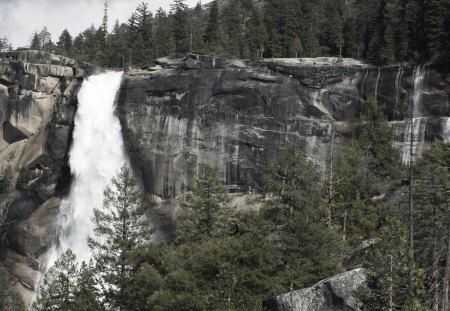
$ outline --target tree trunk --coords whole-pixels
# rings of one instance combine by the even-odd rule
[[[333,178],[333,170],[334,150],[334,130],[332,127],[332,139],[331,144],[330,165],[329,181],[328,193],[328,197],[327,218],[327,223],[329,228],[331,228],[332,224],[332,202],[334,197]]]
[[[432,311],[439,311],[439,281],[438,283],[439,273],[438,240],[436,229],[433,230],[432,253],[432,265],[431,282],[432,302]],[[434,228],[437,228],[436,219],[437,221],[437,207],[433,207]]]
[[[443,284],[443,289],[442,306],[442,310],[445,311],[449,310],[450,304],[449,306],[449,301],[450,271],[450,227],[449,225],[448,231],[447,252],[446,261],[445,274]]]
[[[343,231],[343,241],[346,241],[346,235],[347,219],[347,208],[345,208],[344,215]]]
[[[390,267],[389,286],[389,309],[387,310],[392,311],[394,310],[393,293],[393,255],[390,255],[390,261],[389,263]]]

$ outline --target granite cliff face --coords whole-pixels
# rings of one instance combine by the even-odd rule
[[[183,59],[160,59],[148,70],[127,72],[119,92],[117,111],[122,124],[123,135],[130,160],[146,191],[154,199],[155,205],[149,212],[162,238],[170,238],[178,198],[190,189],[202,165],[210,164],[216,167],[232,192],[247,192],[258,183],[262,168],[286,145],[295,144],[325,172],[329,158],[332,137],[337,148],[357,130],[364,97],[375,97],[386,105],[386,111],[396,134],[396,145],[401,149],[408,146],[408,126],[415,95],[420,90],[420,111],[416,114],[415,137],[420,147],[433,139],[441,139],[448,118],[449,102],[449,74],[448,69],[429,67],[424,70],[423,83],[417,84],[418,68],[413,66],[373,67],[351,60],[323,59],[282,60],[272,59],[252,62],[191,55]],[[24,287],[34,289],[45,254],[51,242],[61,199],[67,193],[71,178],[67,158],[77,101],[76,95],[86,74],[71,59],[32,51],[23,51],[6,55],[0,62],[0,171],[10,170],[12,188],[0,198],[0,260]],[[246,204],[243,196],[236,195],[234,202],[241,206]],[[6,185],[5,174],[0,174],[0,188]]]
[[[4,54],[0,62],[0,206],[0,261],[17,279],[22,286],[22,292],[27,299],[32,292],[24,289],[35,289],[46,251],[50,244],[55,230],[55,221],[58,214],[61,199],[67,191],[70,184],[70,172],[67,163],[67,158],[77,101],[76,96],[85,72],[77,67],[73,60],[43,52],[33,51],[21,51]]]
[[[135,168],[141,175],[144,187],[147,192],[165,199],[173,198],[189,190],[202,164],[210,164],[216,167],[232,190],[246,191],[257,184],[262,168],[286,145],[295,144],[325,172],[330,157],[332,132],[337,149],[357,128],[357,122],[360,118],[364,98],[372,96],[385,105],[387,114],[395,130],[396,144],[400,150],[409,147],[408,125],[415,94],[421,93],[419,100],[420,110],[415,115],[414,130],[419,154],[424,142],[442,138],[442,133],[447,119],[449,106],[449,72],[441,68],[428,68],[409,66],[373,67],[348,59],[341,61],[332,58],[292,60],[288,59],[269,59],[257,62],[248,62],[193,55],[183,59],[159,59],[151,70],[131,72],[124,79],[118,100],[118,110],[129,155]],[[417,83],[420,69],[424,75],[422,84]],[[161,209],[157,214],[170,214],[170,210]]]

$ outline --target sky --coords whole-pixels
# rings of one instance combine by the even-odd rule
[[[15,48],[27,46],[33,33],[42,29],[45,25],[52,35],[53,42],[56,42],[62,31],[67,28],[73,37],[90,26],[93,22],[97,28],[102,22],[104,0],[0,0],[0,37],[6,36]],[[126,22],[133,12],[141,2],[147,2],[151,11],[154,12],[160,7],[169,12],[172,0],[108,0],[109,8],[109,26],[112,27],[116,18],[121,22]],[[191,7],[195,6],[198,0],[186,0],[186,4]],[[203,5],[212,0],[202,0]]]

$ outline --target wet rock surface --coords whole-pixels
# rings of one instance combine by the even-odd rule
[[[131,71],[125,76],[118,99],[118,111],[122,124],[127,150],[134,168],[140,173],[146,191],[166,199],[174,198],[190,189],[202,165],[209,164],[217,168],[222,178],[231,189],[244,192],[258,184],[262,169],[276,154],[280,149],[293,143],[325,173],[329,159],[332,133],[334,132],[336,148],[340,148],[345,140],[357,131],[357,124],[361,117],[364,99],[371,97],[376,98],[384,107],[395,132],[396,146],[401,150],[409,145],[407,132],[415,88],[416,66],[373,67],[354,60],[330,58],[310,59],[269,59],[258,61],[233,60],[206,56],[190,55],[185,58],[157,60],[151,70]],[[421,87],[421,120],[417,121],[418,143],[441,139],[449,108],[449,73],[447,69],[430,67],[425,69],[424,83]]]

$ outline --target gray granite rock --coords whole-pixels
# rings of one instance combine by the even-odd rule
[[[265,306],[271,311],[355,311],[360,310],[360,303],[354,298],[353,293],[356,289],[366,281],[365,269],[357,269],[345,272],[319,282],[308,288],[302,289],[277,296],[264,302]]]

